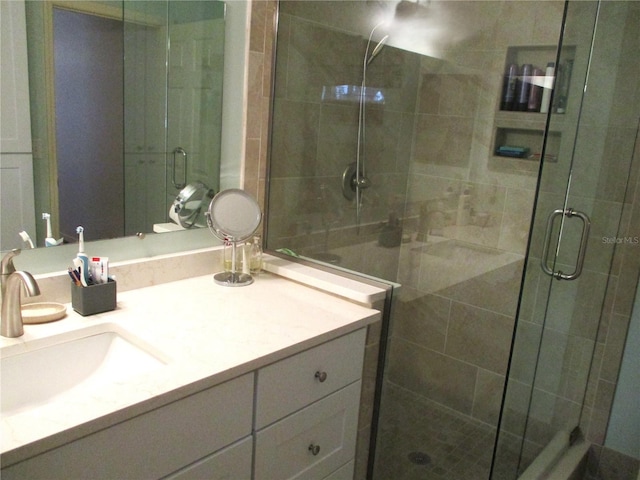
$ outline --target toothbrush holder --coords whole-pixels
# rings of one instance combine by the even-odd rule
[[[115,281],[110,279],[107,283],[92,285],[85,287],[71,283],[71,296],[73,309],[82,316],[86,316],[113,310],[116,308],[117,300],[117,286]]]

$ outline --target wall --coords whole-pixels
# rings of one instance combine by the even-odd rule
[[[635,374],[640,363],[640,349],[636,347],[640,344],[640,288],[636,293],[636,298],[631,319],[619,378],[614,398],[611,416],[606,438],[605,446],[618,451],[626,455],[640,460],[640,411],[637,407],[637,400],[640,396],[640,378]]]
[[[616,47],[606,49],[603,53],[610,62],[619,61],[614,70],[609,67],[610,77],[615,83],[610,115],[603,119],[601,110],[592,111],[593,123],[607,132],[604,157],[611,160],[603,166],[604,178],[614,179],[617,171],[632,162],[626,192],[611,182],[602,182],[601,197],[602,202],[618,202],[622,211],[622,220],[618,226],[602,232],[599,247],[612,249],[613,261],[610,278],[606,286],[605,302],[598,331],[594,357],[590,372],[584,412],[580,423],[592,445],[587,474],[589,479],[614,478],[634,479],[639,469],[638,451],[633,457],[608,447],[605,442],[610,420],[611,410],[619,380],[620,368],[630,324],[640,271],[640,144],[638,140],[640,103],[640,84],[627,81],[640,75],[640,63],[628,60],[640,50],[640,33],[637,28],[640,18],[640,6],[635,2],[614,2],[603,14],[624,20],[623,26],[607,37],[620,39]]]
[[[269,118],[270,120],[272,62],[275,27],[276,2],[271,0],[251,2],[250,11],[249,55],[247,65],[247,103],[245,125],[246,132],[243,177],[244,189],[255,196],[264,210],[265,204],[265,187],[267,168],[267,159],[269,140]]]
[[[639,463],[601,448],[604,443],[617,384],[640,271],[640,159],[640,145],[638,141],[638,123],[640,108],[640,85],[636,82],[628,82],[628,78],[637,78],[640,73],[640,62],[629,60],[640,52],[640,33],[637,28],[640,21],[640,5],[635,2],[614,2],[601,12],[602,21],[618,22],[607,29],[601,29],[600,33],[605,42],[599,53],[605,62],[600,75],[592,83],[595,97],[602,98],[602,82],[613,82],[609,108],[594,108],[588,111],[590,123],[595,129],[604,130],[606,134],[602,150],[605,161],[601,166],[597,198],[600,204],[613,205],[622,210],[622,219],[619,225],[605,225],[604,229],[595,233],[598,237],[591,247],[609,251],[613,258],[596,339],[595,352],[589,375],[589,382],[585,400],[585,408],[580,424],[588,440],[593,443],[588,473],[596,478],[606,478],[618,469],[631,468],[637,471]],[[616,178],[628,179],[626,192]],[[635,478],[633,474],[619,478]]]

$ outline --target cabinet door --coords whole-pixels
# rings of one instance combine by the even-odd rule
[[[258,373],[257,389],[256,428],[257,430],[361,378],[363,364],[366,329],[362,329],[288,358],[262,369]]]
[[[34,241],[36,237],[33,176],[32,157],[31,153],[21,154],[12,154],[0,153],[0,216],[1,220],[0,239],[0,250],[4,251],[16,248],[23,248],[24,244],[19,235],[19,231],[26,231]]]
[[[25,11],[24,1],[1,1],[0,6],[0,66],[2,73],[0,77],[0,90],[2,94],[0,98],[0,153],[32,153],[30,117],[26,32]]]
[[[355,453],[361,381],[358,381],[341,390],[256,433],[255,471],[254,480],[304,479],[309,480],[324,478],[352,459]]]
[[[344,465],[334,472],[328,476],[323,479],[325,480],[353,480],[355,471],[355,460],[351,460],[351,461]]]
[[[48,480],[61,479],[149,479],[162,477],[178,470],[250,434],[253,402],[253,374],[247,375],[203,391],[42,454],[20,463],[2,469],[2,480],[44,479]]]
[[[253,447],[252,437],[248,437],[191,465],[165,478],[165,480],[251,480],[252,455]]]

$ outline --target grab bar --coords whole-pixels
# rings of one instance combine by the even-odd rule
[[[541,262],[542,270],[547,274],[559,280],[573,280],[580,276],[583,268],[591,222],[588,216],[582,212],[577,211],[570,208],[565,209],[556,209],[548,216]],[[555,272],[548,264],[548,253],[551,240],[551,235],[555,218],[560,215],[570,218],[575,216],[581,219],[583,223],[582,234],[575,267],[574,272],[570,274],[566,274],[559,270]]]
[[[187,183],[187,152],[181,147],[176,147],[173,152],[173,163],[172,182],[175,188],[181,189],[185,187]],[[183,183],[177,183],[176,178],[176,155],[179,154],[183,156]]]

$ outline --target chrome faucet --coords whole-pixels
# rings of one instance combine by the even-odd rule
[[[21,250],[12,250],[1,260],[1,277],[2,303],[0,315],[0,335],[11,338],[18,337],[24,334],[22,315],[21,312],[21,284],[25,285],[25,290],[28,296],[40,295],[40,291],[37,283],[34,278],[30,273],[22,271],[15,271],[12,260],[15,256],[19,254]]]
[[[0,265],[0,306],[4,297],[5,289],[5,285],[6,281],[11,273],[15,272],[16,270],[13,264],[13,258],[21,253],[21,249],[13,249],[6,254],[2,259]]]

